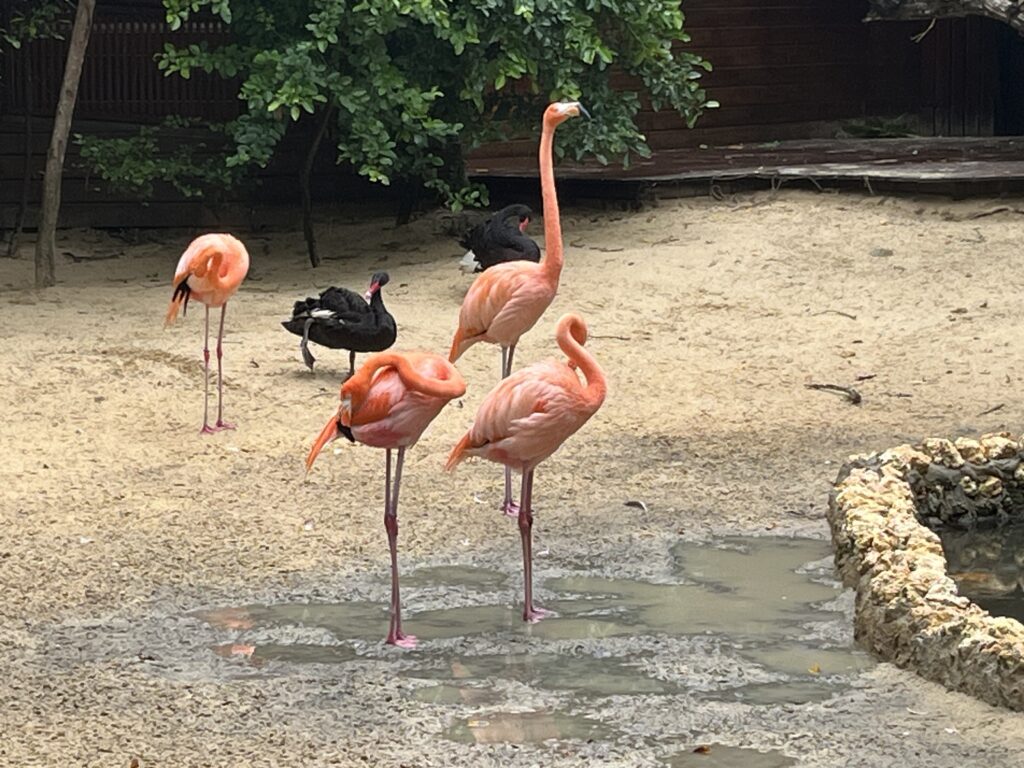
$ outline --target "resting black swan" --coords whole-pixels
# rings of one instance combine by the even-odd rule
[[[389,282],[389,275],[383,271],[373,275],[369,289],[364,297],[346,288],[331,287],[320,294],[319,298],[309,298],[295,303],[291,319],[281,322],[288,331],[302,337],[300,348],[304,362],[312,371],[315,359],[308,348],[309,340],[332,349],[349,349],[350,377],[354,371],[356,352],[373,352],[385,350],[395,342],[397,331],[395,320],[384,306],[380,288]]]
[[[525,230],[532,216],[532,210],[524,205],[511,205],[502,209],[490,218],[472,228],[458,243],[469,250],[460,262],[460,269],[469,272],[480,272],[499,263],[518,260],[540,261],[540,250],[536,242],[525,234]]]

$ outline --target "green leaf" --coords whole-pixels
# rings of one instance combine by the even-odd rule
[[[156,57],[159,70],[187,78],[194,68],[236,80],[243,114],[226,129],[221,171],[265,165],[273,158],[285,131],[306,112],[311,126],[330,109],[329,137],[337,160],[375,183],[416,182],[449,206],[471,205],[486,199],[486,192],[466,179],[464,153],[488,142],[536,137],[546,99],[581,99],[595,110],[594,121],[569,121],[556,135],[556,154],[599,160],[651,155],[636,122],[643,92],[654,107],[678,114],[678,125],[694,124],[704,110],[715,107],[698,80],[711,65],[691,51],[677,0],[414,0],[163,0],[169,24],[176,28],[193,13],[206,9],[230,27],[230,42],[168,46]],[[639,80],[639,86],[611,85],[613,68]],[[180,185],[191,192],[203,186],[193,179]]]

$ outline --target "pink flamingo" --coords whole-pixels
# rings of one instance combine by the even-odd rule
[[[515,261],[498,264],[481,273],[472,284],[461,305],[459,325],[452,342],[449,359],[453,363],[472,345],[482,341],[500,345],[502,357],[501,378],[511,374],[514,351],[519,338],[536,324],[556,295],[563,263],[563,247],[552,157],[553,138],[556,127],[569,118],[588,113],[578,102],[557,102],[548,106],[544,114],[539,151],[539,161],[542,192],[546,254],[541,262]],[[502,508],[506,514],[515,516],[519,507],[512,501],[511,469],[505,468],[505,492]]]
[[[189,298],[194,297],[205,305],[204,372],[205,382],[204,421],[201,434],[211,434],[224,429],[234,429],[234,425],[223,420],[223,403],[222,344],[226,303],[235,293],[248,272],[250,260],[244,245],[230,234],[205,234],[193,240],[179,260],[173,281],[174,289],[164,326],[173,324],[180,309],[186,315]],[[215,427],[208,426],[210,357],[209,342],[210,308],[221,308],[216,350],[218,367],[218,412]]]
[[[567,438],[581,428],[602,405],[607,391],[605,376],[594,358],[583,346],[587,339],[587,327],[582,318],[574,314],[566,314],[557,322],[556,341],[568,358],[568,362],[552,359],[533,364],[506,377],[487,395],[478,410],[473,424],[449,455],[445,469],[452,470],[468,456],[478,456],[522,471],[522,483],[518,519],[522,542],[525,586],[524,620],[534,622],[544,617],[548,612],[534,606],[532,596],[532,496],[534,471],[538,464],[553,454]],[[587,384],[581,383],[576,368],[583,372]]]
[[[320,432],[306,459],[307,473],[324,447],[342,434],[351,441],[386,449],[386,474],[384,522],[388,538],[391,562],[391,616],[387,643],[407,648],[415,647],[416,637],[402,633],[397,559],[398,501],[405,450],[417,442],[424,430],[450,400],[463,396],[466,388],[464,380],[455,368],[441,356],[427,353],[387,353],[374,354],[340,387],[341,404],[336,414]],[[392,450],[397,450],[394,483],[392,488]]]

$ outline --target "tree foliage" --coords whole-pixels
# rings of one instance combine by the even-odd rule
[[[39,39],[62,39],[70,25],[70,13],[75,9],[69,0],[19,0],[12,4],[10,20],[5,27],[0,27],[0,38],[12,48],[19,49],[24,45]]]
[[[156,184],[169,184],[184,198],[217,199],[229,190],[238,187],[245,176],[245,168],[229,167],[217,161],[218,154],[230,151],[224,126],[200,121],[171,117],[160,124],[140,127],[136,133],[120,137],[102,137],[75,133],[74,138],[79,147],[80,164],[88,171],[103,180],[112,191],[126,193],[148,199],[154,195]]]
[[[536,131],[544,103],[557,98],[581,99],[592,110],[595,120],[576,122],[560,133],[559,154],[567,150],[576,158],[595,157],[602,162],[650,153],[635,120],[641,102],[640,89],[646,90],[655,108],[675,109],[692,126],[704,108],[718,106],[708,100],[698,78],[710,65],[693,54],[673,50],[674,41],[688,41],[678,0],[164,0],[168,23],[175,29],[199,13],[212,13],[229,25],[233,42],[216,47],[203,43],[167,47],[157,58],[163,71],[186,78],[196,69],[240,80],[239,95],[247,108],[229,127],[235,147],[226,160],[227,166],[266,165],[289,126],[304,116],[333,108],[328,134],[336,146],[338,162],[347,162],[373,182],[412,180],[432,190],[455,208],[479,201],[481,191],[467,185],[461,157],[483,141]],[[612,89],[612,67],[637,79],[639,89]]]

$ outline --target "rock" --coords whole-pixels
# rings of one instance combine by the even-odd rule
[[[950,468],[958,468],[964,465],[964,460],[959,451],[953,443],[947,439],[937,438],[928,438],[921,443],[924,451],[932,456],[934,461]]]
[[[1017,455],[1019,450],[1019,445],[1018,441],[1011,439],[1007,433],[999,433],[981,436],[981,444],[985,451],[989,460],[996,459],[1013,457]]]
[[[959,437],[954,441],[954,445],[966,462],[973,463],[980,463],[985,461],[987,457],[980,441],[963,437]]]
[[[1001,480],[997,477],[988,477],[978,488],[978,492],[982,495],[992,497],[998,496],[1003,493],[1003,485]]]
[[[1019,464],[988,462],[1018,457],[1021,444],[1009,435],[984,436],[980,441],[928,439],[919,448],[900,446],[883,453],[852,458],[841,470],[829,499],[827,517],[832,531],[836,564],[844,582],[856,588],[855,637],[876,654],[951,689],[962,691],[992,704],[1024,711],[1024,625],[1006,617],[992,617],[959,593],[948,573],[946,559],[937,535],[918,521],[919,509],[930,517],[976,520],[983,514],[1000,518],[1024,514],[1009,503],[1009,497],[1024,491],[1009,486],[1022,481]],[[961,451],[972,459],[966,466]],[[924,482],[929,473],[939,479]]]

